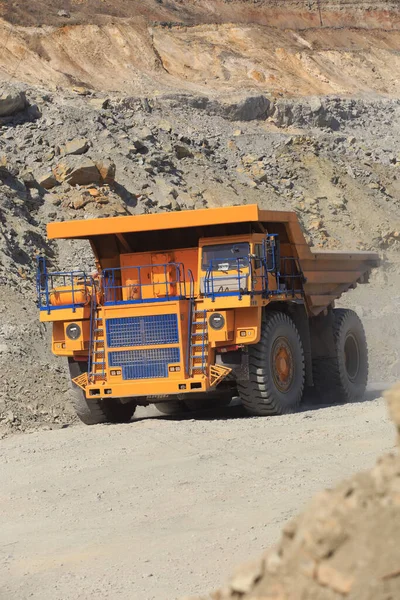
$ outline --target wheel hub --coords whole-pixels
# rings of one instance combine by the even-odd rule
[[[360,367],[360,353],[358,343],[356,337],[351,333],[349,333],[346,338],[344,348],[344,352],[345,366],[348,377],[352,381],[356,380]]]
[[[294,368],[292,352],[288,343],[284,338],[278,338],[275,342],[272,351],[272,370],[276,387],[283,392],[287,392],[290,388],[293,382]]]

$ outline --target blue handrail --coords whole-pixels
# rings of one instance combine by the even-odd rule
[[[105,304],[128,304],[152,302],[159,301],[159,302],[190,297],[194,292],[194,280],[192,272],[190,270],[191,276],[193,281],[189,281],[189,292],[183,263],[178,262],[165,263],[135,266],[120,267],[105,269],[102,274],[102,280]],[[154,269],[159,269],[163,274],[163,279],[156,281],[152,280],[147,283],[143,282],[145,272],[154,274]],[[156,286],[164,290],[164,294],[155,297],[152,295],[147,298],[143,295],[144,288],[153,288]],[[132,274],[131,278],[135,282],[122,285],[122,275],[124,271]],[[127,297],[124,300],[124,290],[128,290],[126,296],[133,291],[137,298]],[[171,288],[175,288],[176,294],[171,294]]]
[[[210,260],[204,280],[204,296],[215,301],[216,297],[236,296],[240,301],[244,295],[253,296],[260,293],[264,298],[271,295],[288,294],[293,296],[297,294],[304,295],[303,284],[305,280],[301,267],[299,259],[295,257],[280,256],[279,247],[279,234],[269,234],[262,242],[261,256],[250,255],[235,259],[231,257],[225,259],[221,258]],[[225,261],[228,266],[226,273],[223,277],[214,276],[215,272],[222,272],[221,265]],[[276,279],[276,289],[270,289],[269,280],[270,274]],[[261,280],[261,289],[255,290],[257,278]],[[262,274],[254,273],[259,268]],[[219,268],[214,268],[217,263]],[[221,286],[216,290],[217,285]]]
[[[42,311],[46,311],[49,313],[54,310],[70,308],[75,312],[78,307],[84,306],[89,303],[88,291],[92,284],[92,279],[88,274],[81,270],[67,271],[59,271],[49,272],[47,268],[46,257],[38,256],[37,261],[36,286],[37,292],[37,302],[38,308]],[[62,296],[67,294],[71,294],[72,298],[70,303],[55,305],[51,303],[51,296],[52,292]],[[85,299],[83,302],[77,302],[77,293],[82,293]]]
[[[96,290],[94,281],[92,281],[92,291],[90,313],[90,338],[89,342],[88,363],[88,376],[91,383],[93,380],[92,365],[93,361],[94,349],[94,332],[96,315],[97,301]]]
[[[189,304],[188,321],[188,337],[187,344],[186,367],[186,372],[188,377],[192,376],[191,375],[192,347],[193,324],[194,308],[194,277],[191,269],[188,269],[188,277],[190,285],[189,294],[190,300]]]
[[[241,299],[243,294],[248,292],[241,285],[244,279],[245,283],[249,276],[250,270],[249,264],[251,262],[249,257],[245,257],[247,264],[243,266],[243,258],[234,258],[230,257],[225,259],[221,258],[215,259],[210,259],[204,280],[204,293],[205,297],[210,297],[214,301],[217,296],[228,296],[237,295]],[[224,283],[231,282],[238,288],[232,291],[228,289],[223,289],[223,285],[220,285],[218,291],[215,291],[215,284],[222,283],[218,281],[221,277],[214,277],[214,272],[225,272],[221,268],[215,269],[215,265],[219,265],[224,262],[225,262],[229,265],[227,271],[229,273],[223,276]],[[233,274],[229,274],[232,270],[236,270],[237,272]],[[231,266],[232,263],[236,263],[236,267]],[[243,275],[241,269],[245,269],[245,273]],[[227,285],[226,287],[228,288],[231,286]]]

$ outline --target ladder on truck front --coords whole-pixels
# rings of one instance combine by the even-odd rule
[[[210,365],[208,374],[209,343],[208,334],[208,317],[207,310],[201,309],[198,310],[194,296],[194,285],[192,272],[189,270],[189,275],[191,284],[190,297],[188,346],[188,376],[193,379],[196,375],[205,376],[209,374],[211,387],[215,387],[231,372],[230,368],[219,365]]]
[[[90,318],[90,337],[88,363],[88,379],[89,383],[95,383],[99,381],[104,381],[106,377],[105,346],[105,331],[104,318],[102,312],[102,307],[99,307],[97,301],[97,288],[94,280],[92,283],[91,303]]]
[[[106,377],[105,345],[104,320],[102,314],[102,308],[97,305],[97,287],[95,281],[92,279],[91,289],[90,312],[90,333],[88,353],[88,371],[73,379],[73,382],[85,391],[88,384],[92,384],[100,381],[104,381]]]

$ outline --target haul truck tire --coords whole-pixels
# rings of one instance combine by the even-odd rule
[[[124,423],[129,422],[134,413],[137,405],[133,403],[122,403],[120,399],[116,398],[99,399],[87,400],[82,389],[71,380],[71,400],[77,415],[81,421],[87,425],[91,425],[105,423]],[[87,371],[88,366],[87,362],[75,361],[72,359],[68,359],[70,376],[73,378]]]
[[[268,312],[262,326],[261,338],[258,343],[248,347],[249,373],[249,379],[245,381],[238,381],[238,390],[244,407],[251,415],[264,416],[274,415],[292,412],[298,408],[302,398],[305,382],[305,366],[303,346],[297,329],[293,321],[286,314],[276,311]]]
[[[313,374],[314,386],[316,394],[333,403],[353,402],[361,399],[365,392],[368,379],[368,348],[364,329],[361,320],[354,311],[346,309],[333,309],[333,332],[335,352],[335,356],[330,358],[317,358],[313,360]]]

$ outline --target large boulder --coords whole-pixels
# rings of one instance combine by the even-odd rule
[[[6,117],[11,116],[18,112],[23,111],[26,107],[27,103],[25,94],[22,92],[14,91],[5,92],[0,95],[0,117]]]
[[[221,116],[226,119],[233,121],[243,121],[264,120],[270,115],[271,105],[270,101],[265,95],[249,96],[219,100],[211,99],[204,96],[198,96],[180,95],[181,103],[186,103],[197,109],[203,109],[207,114]]]
[[[221,113],[223,117],[233,121],[241,121],[264,120],[269,116],[270,103],[269,99],[262,95],[257,96],[250,96],[231,103],[221,103]]]
[[[58,182],[65,182],[72,186],[77,185],[83,185],[96,184],[100,182],[100,173],[94,162],[88,158],[73,156],[67,156],[59,162],[53,170],[53,173]]]

